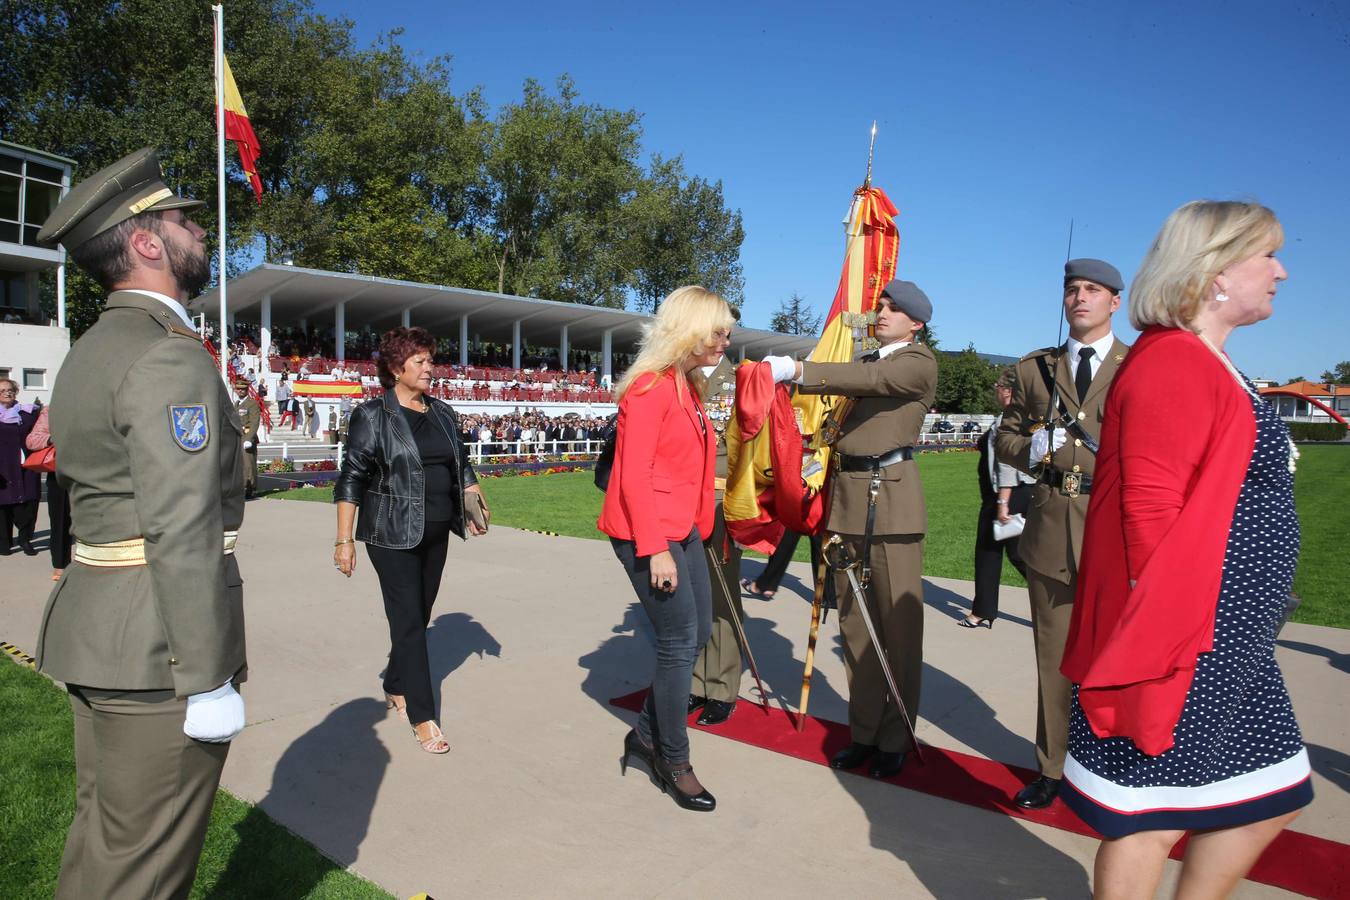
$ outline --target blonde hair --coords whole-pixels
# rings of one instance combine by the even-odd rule
[[[730,331],[735,321],[730,307],[721,296],[701,286],[693,285],[676,288],[662,302],[652,320],[644,325],[638,356],[620,381],[615,392],[616,401],[622,398],[640,377],[649,373],[660,375],[673,368],[683,375],[683,363],[692,355],[703,352],[712,345],[714,333],[720,330]],[[701,391],[706,379],[697,370],[687,377],[694,391]],[[649,390],[655,383],[654,379],[641,390]],[[685,379],[677,378],[677,391]]]
[[[1187,203],[1172,213],[1164,223],[1133,280],[1129,295],[1129,312],[1132,325],[1138,330],[1153,325],[1189,328],[1209,293],[1216,277],[1231,265],[1263,251],[1272,245],[1277,249],[1283,244],[1283,230],[1274,213],[1260,204],[1235,201],[1198,200]]]

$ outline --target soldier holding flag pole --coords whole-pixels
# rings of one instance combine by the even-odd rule
[[[938,363],[931,349],[916,340],[921,329],[932,320],[932,303],[913,282],[893,280],[883,289],[876,311],[875,335],[880,347],[854,362],[798,362],[786,357],[766,357],[776,382],[797,381],[799,393],[844,396],[854,400],[840,416],[834,449],[826,530],[832,533],[831,544],[843,544],[845,556],[862,563],[860,579],[848,565],[837,568],[835,579],[849,684],[850,744],[831,759],[833,769],[855,769],[870,761],[869,774],[880,779],[899,774],[909,750],[918,750],[913,731],[919,702],[923,635],[922,560],[927,521],[923,490],[912,454],[926,413],[935,396]]]

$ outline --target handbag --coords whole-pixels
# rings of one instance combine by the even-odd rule
[[[1018,536],[1023,532],[1025,524],[1025,517],[1021,514],[1014,514],[1009,516],[1008,522],[1003,523],[994,518],[992,524],[994,541],[1001,541]]]
[[[56,469],[56,448],[52,445],[47,446],[32,452],[22,461],[21,466],[25,469],[42,473],[54,473]]]
[[[607,422],[602,433],[603,444],[595,465],[594,478],[596,486],[603,492],[607,491],[609,481],[616,453],[617,433],[617,414],[614,414]]]

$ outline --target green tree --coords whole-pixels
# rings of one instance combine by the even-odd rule
[[[799,294],[794,292],[788,300],[781,301],[778,309],[772,317],[769,326],[771,330],[786,334],[815,334],[820,330],[822,315],[814,311]]]
[[[1339,362],[1332,370],[1324,371],[1321,376],[1321,380],[1326,383],[1343,384],[1350,384],[1350,360]]]
[[[938,377],[935,405],[939,413],[985,414],[999,412],[992,393],[992,388],[1001,368],[989,364],[977,354],[972,343],[961,352],[937,351]]]
[[[680,285],[699,284],[723,296],[734,308],[741,306],[744,285],[738,250],[745,236],[740,212],[725,208],[721,182],[712,183],[686,174],[681,157],[668,159],[655,155],[648,175],[641,183],[627,215],[629,238],[627,249],[633,290],[639,309],[654,310],[665,296]]]

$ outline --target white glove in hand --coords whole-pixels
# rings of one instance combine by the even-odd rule
[[[250,449],[254,446],[252,441],[244,441],[242,447],[246,450]]]
[[[227,743],[239,734],[245,726],[245,711],[243,699],[237,692],[232,683],[228,682],[217,689],[188,697],[186,714],[183,730],[186,735],[196,740],[214,743]]]
[[[775,383],[795,380],[797,362],[792,358],[785,356],[765,356],[762,361],[770,366],[773,379]]]
[[[1029,462],[1032,467],[1039,465],[1046,454],[1051,451],[1050,442],[1050,428],[1041,428],[1032,434],[1029,453]],[[1066,442],[1066,431],[1061,428],[1053,429],[1054,439],[1053,450],[1057,450]]]

